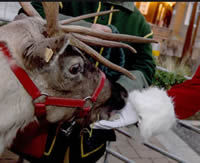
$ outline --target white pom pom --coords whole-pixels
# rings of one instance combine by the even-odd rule
[[[176,120],[172,98],[167,95],[166,91],[163,90],[156,87],[150,87],[150,88],[142,90],[143,91],[134,91],[130,93],[129,98],[130,103],[131,103],[133,108],[135,108],[140,118],[139,125],[140,133],[144,140],[145,141],[151,137],[166,131],[172,127]]]

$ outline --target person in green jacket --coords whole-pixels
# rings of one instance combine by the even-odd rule
[[[108,10],[113,9],[119,9],[120,12],[113,13],[108,15],[100,16],[94,18],[90,18],[83,21],[76,22],[76,24],[85,26],[90,27],[96,30],[101,30],[107,32],[126,34],[148,38],[152,38],[153,36],[150,26],[146,21],[144,17],[140,12],[134,5],[133,2],[95,2],[73,1],[63,2],[63,8],[60,9],[60,18],[65,19],[68,15],[73,17],[78,16],[85,14]],[[96,48],[104,57],[117,64],[127,69],[136,76],[136,80],[131,80],[124,75],[112,70],[108,68],[103,65],[96,63],[97,66],[105,73],[107,77],[111,82],[120,84],[123,87],[129,92],[136,89],[140,90],[148,87],[152,84],[152,80],[154,76],[156,66],[152,54],[152,46],[148,43],[144,44],[138,43],[127,43],[137,50],[137,54],[132,54],[129,50],[121,48]],[[59,149],[62,151],[66,151],[70,150],[70,154],[68,152],[64,152],[61,157],[70,162],[85,162],[89,163],[96,162],[104,153],[107,140],[115,140],[114,130],[109,131],[99,130],[98,131],[94,131],[91,139],[83,139],[83,142],[81,142],[81,138],[76,138],[76,136],[71,136],[71,138],[66,138],[68,142],[71,141],[74,145],[65,147],[59,145],[55,145],[54,152],[54,156],[48,158],[44,156],[43,161],[46,159],[49,161],[53,159],[62,152],[58,153]],[[32,4],[40,14],[45,19],[45,15],[42,7],[41,2],[32,2]],[[79,157],[77,153],[81,153],[81,149],[78,148],[85,143],[84,150],[89,151],[87,157]],[[57,138],[58,144],[64,144],[65,141],[62,136],[59,137],[61,138]],[[19,13],[23,12],[22,8]],[[66,153],[69,155],[67,158]],[[106,139],[101,139],[103,137]],[[73,137],[73,140],[70,139]],[[74,131],[72,135],[75,133]]]

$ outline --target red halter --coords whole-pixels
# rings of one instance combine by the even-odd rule
[[[5,43],[0,42],[0,49],[3,53],[9,64],[11,69],[14,73],[25,89],[29,94],[32,97],[34,106],[35,106],[35,115],[38,117],[42,116],[46,114],[46,106],[50,105],[66,107],[78,107],[84,109],[80,112],[79,116],[82,117],[86,115],[91,109],[91,105],[90,107],[85,107],[86,102],[89,100],[93,103],[95,102],[103,87],[105,82],[105,75],[102,71],[101,74],[101,78],[100,82],[98,86],[95,90],[92,96],[89,96],[83,99],[76,99],[66,98],[51,96],[46,95],[41,93],[39,89],[37,87],[29,77],[27,73],[20,67],[15,63],[11,55],[10,56],[10,52]],[[37,102],[39,103],[34,102],[37,98],[42,97],[40,96],[45,96],[44,102]]]

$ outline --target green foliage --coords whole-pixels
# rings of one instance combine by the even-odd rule
[[[167,90],[171,88],[173,85],[182,83],[183,82],[186,80],[184,76],[170,72],[160,71],[162,70],[156,70],[155,77],[154,77],[152,85],[157,86],[161,88],[163,88]]]
[[[8,22],[6,21],[1,21],[0,19],[0,26],[6,25]]]

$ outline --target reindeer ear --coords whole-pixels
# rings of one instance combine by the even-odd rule
[[[15,15],[14,21],[24,19],[28,17],[28,16],[23,13],[20,14],[16,16]]]
[[[58,55],[66,48],[68,40],[65,34],[60,36],[49,38],[45,38],[39,41],[29,41],[26,45],[23,55],[24,61],[25,66],[29,69],[40,69],[49,64],[55,54]]]

